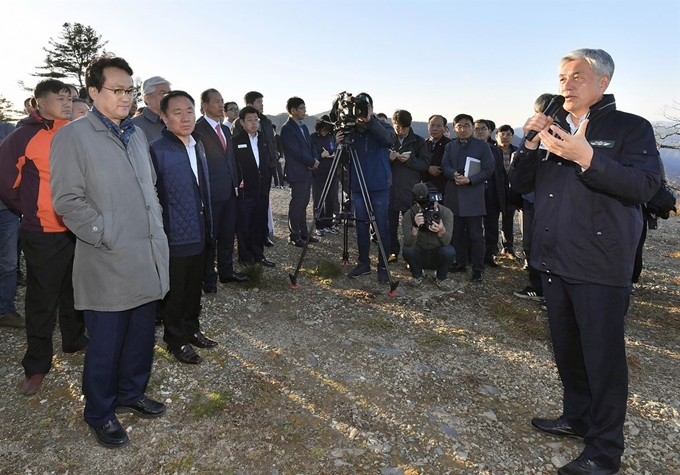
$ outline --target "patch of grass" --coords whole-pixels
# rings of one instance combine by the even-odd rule
[[[192,469],[194,461],[192,456],[189,454],[182,457],[179,457],[169,462],[165,467],[167,473],[183,473],[187,471]]]
[[[251,288],[258,287],[262,284],[264,275],[264,271],[263,266],[259,265],[252,265],[244,267],[243,272],[247,275],[249,279],[247,282],[243,283],[245,288]]]
[[[218,392],[198,392],[188,405],[188,407],[192,414],[197,417],[210,416],[220,413],[227,405],[231,401],[232,393],[225,391]]]
[[[449,341],[444,334],[434,331],[430,331],[420,336],[419,336],[417,340],[419,344],[423,346],[434,347],[440,346]]]
[[[316,267],[309,269],[303,269],[307,274],[319,277],[322,279],[330,279],[337,278],[343,275],[343,271],[342,267],[339,263],[326,259],[322,259],[317,262]]]
[[[169,362],[173,361],[174,359],[173,355],[166,349],[155,345],[154,349],[154,353],[156,358],[160,358],[165,360]]]
[[[497,320],[516,333],[535,340],[546,341],[549,339],[549,335],[546,322],[542,321],[541,317],[525,308],[516,305],[515,302],[508,298],[498,298],[492,305],[490,309],[490,314]]]
[[[365,325],[370,328],[382,330],[388,330],[394,328],[395,324],[390,320],[386,318],[381,316],[371,317],[365,320]]]
[[[671,253],[669,256],[673,258],[680,259],[680,251],[678,251]]]
[[[317,447],[310,450],[310,458],[314,460],[321,460],[325,458],[326,457],[326,453],[324,449],[322,448]]]

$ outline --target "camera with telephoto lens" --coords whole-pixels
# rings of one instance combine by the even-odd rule
[[[358,96],[354,96],[350,93],[343,91],[335,97],[329,116],[337,130],[342,132],[344,136],[344,143],[350,145],[353,141],[353,135],[356,129],[358,118],[367,118],[370,104],[369,99],[363,94],[359,94]]]
[[[424,221],[423,225],[417,226],[414,221],[414,226],[428,230],[431,225],[435,223],[439,224],[441,221],[441,216],[439,212],[435,207],[435,202],[441,201],[442,197],[441,193],[429,193],[427,199],[416,201],[422,210]]]

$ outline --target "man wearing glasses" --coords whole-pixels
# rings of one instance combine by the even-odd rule
[[[442,173],[448,180],[446,188],[444,205],[454,212],[453,243],[458,261],[451,271],[464,273],[470,262],[473,270],[472,281],[481,282],[483,278],[485,247],[483,228],[483,222],[486,211],[484,194],[487,180],[492,178],[494,170],[494,161],[489,144],[473,137],[473,118],[466,114],[459,114],[454,119],[454,130],[457,137],[446,145],[442,162]]]
[[[228,127],[232,134],[234,133],[234,123],[239,117],[239,108],[236,102],[227,102],[224,106],[224,119],[223,125]]]
[[[73,274],[75,308],[84,311],[85,324],[91,338],[83,369],[83,391],[86,401],[84,417],[101,445],[111,448],[122,447],[130,441],[116,417],[115,413],[130,412],[142,418],[160,417],[166,412],[163,404],[146,398],[145,392],[150,375],[154,344],[155,318],[158,303],[169,290],[169,247],[163,227],[162,213],[154,185],[156,179],[145,134],[132,123],[128,116],[133,97],[132,69],[124,59],[104,56],[95,60],[86,70],[86,86],[93,103],[92,111],[82,118],[65,125],[53,139],[50,160],[52,199],[55,211],[63,217],[63,223],[77,236]]]

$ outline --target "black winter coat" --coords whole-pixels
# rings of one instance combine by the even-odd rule
[[[412,191],[415,184],[420,182],[422,172],[426,172],[429,167],[430,161],[430,152],[424,138],[417,135],[411,129],[401,145],[397,136],[394,143],[394,150],[400,153],[411,151],[410,157],[406,162],[402,162],[397,159],[391,162],[392,178],[392,185],[390,189],[390,200],[389,209],[393,210],[404,211],[409,210],[413,203],[413,195]]]

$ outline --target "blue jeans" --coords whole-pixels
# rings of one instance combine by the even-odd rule
[[[15,298],[17,282],[17,269],[18,253],[17,249],[19,226],[20,225],[19,216],[10,210],[4,209],[0,211],[0,315],[4,315],[9,312],[16,310],[15,305]]]
[[[352,196],[356,217],[356,224],[357,242],[359,257],[359,264],[363,264],[370,265],[370,237],[368,213],[362,196],[360,192],[353,192]],[[369,198],[372,205],[376,223],[385,252],[389,252],[390,244],[388,225],[389,190],[382,191],[373,191],[369,192]],[[386,265],[382,258],[379,254],[379,259],[378,270],[386,269]]]

